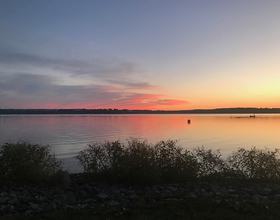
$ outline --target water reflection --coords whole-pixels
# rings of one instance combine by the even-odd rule
[[[254,118],[250,118],[249,115],[67,115],[42,115],[38,116],[32,115],[8,116],[1,116],[0,125],[0,144],[7,142],[15,142],[20,139],[28,141],[32,143],[48,144],[53,147],[54,151],[58,157],[69,160],[81,150],[94,141],[102,142],[107,140],[112,141],[117,140],[124,141],[131,137],[136,137],[142,139],[146,139],[150,142],[155,142],[161,140],[174,139],[179,140],[180,145],[191,150],[196,147],[202,145],[206,148],[221,149],[222,154],[226,156],[239,147],[249,148],[252,146],[273,148],[279,148],[280,137],[278,131],[280,123],[280,115],[258,115]],[[191,123],[187,122],[191,119]]]

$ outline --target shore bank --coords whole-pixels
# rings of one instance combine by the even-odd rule
[[[241,181],[230,183],[225,181],[221,182],[198,181],[182,183],[164,184],[145,186],[113,185],[106,183],[90,181],[82,174],[65,174],[58,186],[52,186],[43,184],[39,185],[34,185],[7,187],[1,187],[0,192],[0,212],[2,217],[8,214],[22,214],[30,216],[39,215],[46,213],[51,213],[63,210],[101,209],[111,213],[122,213],[140,204],[154,204],[163,202],[167,203],[186,202],[194,202],[202,199],[218,206],[221,204],[238,212],[250,213],[257,206],[269,207],[280,203],[280,184],[271,182],[260,183],[252,182],[241,182]]]

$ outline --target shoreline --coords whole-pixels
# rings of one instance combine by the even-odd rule
[[[104,115],[111,114],[150,114],[280,114],[280,108],[217,108],[215,109],[204,109],[182,110],[139,110],[117,109],[0,109],[0,115],[27,114],[40,114],[44,115],[59,114],[63,115],[72,114],[106,114]]]
[[[0,200],[0,216],[11,215],[22,215],[33,216],[56,213],[62,211],[78,211],[92,209],[101,210],[105,213],[120,213],[126,210],[132,210],[140,205],[141,207],[147,205],[151,206],[165,203],[171,205],[177,203],[184,203],[193,204],[199,201],[206,201],[207,203],[217,205],[222,204],[229,208],[236,206],[234,211],[248,212],[256,206],[262,206],[267,207],[280,204],[280,184],[276,182],[233,181],[221,181],[217,180],[207,181],[191,181],[183,183],[158,184],[145,186],[141,185],[112,184],[96,181],[90,181],[83,173],[75,174],[69,174],[65,171],[63,176],[60,180],[57,185],[47,185],[43,184],[7,187],[1,187]]]
[[[3,172],[3,180],[0,186],[0,218],[5,220],[11,215],[13,220],[15,216],[37,219],[43,215],[57,219],[57,215],[65,215],[82,213],[88,220],[88,210],[94,217],[98,212],[102,219],[116,219],[116,215],[125,216],[129,219],[133,219],[144,210],[151,210],[148,214],[152,216],[156,213],[162,217],[167,214],[172,219],[179,213],[183,213],[185,219],[206,219],[204,218],[193,218],[193,216],[200,216],[202,210],[213,214],[213,209],[218,216],[220,210],[227,210],[233,215],[231,219],[241,219],[235,214],[259,216],[256,210],[274,210],[276,217],[270,219],[280,219],[280,189],[278,149],[273,152],[254,148],[250,150],[241,149],[230,157],[227,164],[221,157],[220,153],[198,148],[194,153],[184,152],[174,141],[160,142],[152,148],[148,143],[135,140],[128,142],[128,148],[118,142],[108,142],[104,144],[91,146],[93,151],[102,154],[86,154],[92,151],[82,151],[78,158],[84,169],[83,173],[70,174],[66,171],[61,170],[60,163],[51,156],[46,158],[50,163],[42,163],[28,164],[26,159],[19,161],[18,155],[24,158],[37,158],[40,152],[49,154],[49,146],[31,145],[27,143],[9,144],[5,145],[2,150],[2,164],[3,168],[12,167]],[[113,164],[108,163],[105,167],[100,166],[108,159],[106,152],[111,152]],[[97,170],[88,161],[95,161],[96,156],[100,163]],[[44,172],[44,168],[50,168],[54,171],[43,176],[38,175]],[[196,210],[191,214],[184,211],[187,206],[189,210]],[[244,167],[238,167],[239,163],[248,165]],[[255,164],[246,163],[251,160],[255,160]],[[9,161],[17,161],[17,164],[10,164]],[[42,165],[40,170],[31,170]],[[157,157],[147,157],[151,153]],[[153,154],[153,148],[159,154]],[[162,213],[167,209],[171,210],[167,213]],[[222,219],[228,216],[226,211]],[[265,164],[266,170],[261,169]],[[29,167],[22,171],[22,167]],[[11,160],[11,154],[15,159]],[[179,161],[174,165],[173,161]],[[27,152],[27,156],[22,154]]]

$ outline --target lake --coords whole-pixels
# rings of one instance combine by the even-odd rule
[[[269,149],[280,148],[280,137],[279,133],[280,123],[280,114],[270,115],[258,115],[254,118],[247,115],[196,115],[174,114],[167,115],[0,115],[0,146],[6,142],[15,142],[22,140],[35,144],[50,145],[57,157],[64,161],[64,167],[71,172],[78,172],[82,169],[73,158],[79,151],[84,149],[89,144],[93,142],[99,142],[120,140],[122,142],[131,137],[154,143],[161,140],[166,140],[170,139],[179,141],[179,145],[190,150],[199,146],[203,146],[207,149],[220,149],[224,157],[240,147],[247,148],[254,146],[258,148],[268,147]]]

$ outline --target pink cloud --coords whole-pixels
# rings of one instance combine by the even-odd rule
[[[150,94],[130,92],[117,86],[102,86],[98,85],[86,86],[73,86],[57,85],[52,82],[48,77],[28,74],[20,74],[2,81],[0,80],[1,87],[0,90],[0,98],[1,108],[46,108],[50,109],[67,108],[86,108],[90,109],[97,108],[107,108],[130,109],[150,109],[154,110],[156,109],[181,108],[189,102],[182,100],[173,99],[164,94]]]

